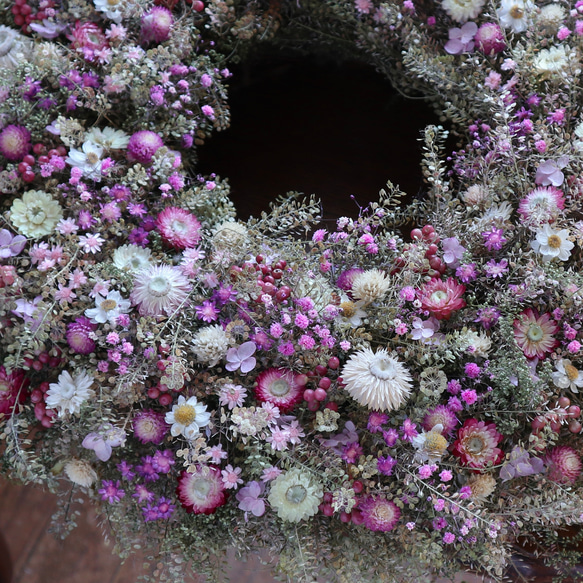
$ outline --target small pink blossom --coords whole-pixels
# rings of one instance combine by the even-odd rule
[[[79,238],[79,245],[86,253],[90,253],[94,254],[100,252],[102,245],[105,241],[102,237],[96,234],[90,234],[88,235],[81,235]]]
[[[226,489],[237,489],[239,484],[243,483],[243,481],[240,477],[241,472],[242,472],[241,468],[233,468],[229,463],[221,473],[222,475],[222,480],[223,484]]]

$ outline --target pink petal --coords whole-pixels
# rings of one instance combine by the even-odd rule
[[[240,369],[243,374],[245,374],[252,370],[255,367],[256,363],[256,359],[253,357],[249,357],[251,358],[247,358],[241,362]]]
[[[240,345],[238,349],[238,354],[240,359],[243,360],[248,358],[254,354],[256,350],[256,346],[254,342],[249,341]]]

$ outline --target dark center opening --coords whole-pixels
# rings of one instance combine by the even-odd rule
[[[291,190],[315,195],[322,200],[325,220],[333,220],[341,216],[358,216],[358,206],[377,199],[378,192],[390,180],[412,198],[422,192],[420,131],[429,123],[438,123],[435,114],[423,100],[405,99],[393,89],[390,82],[369,66],[360,62],[338,62],[314,56],[307,57],[273,52],[250,59],[231,69],[234,74],[230,81],[231,128],[213,135],[199,150],[199,171],[204,174],[215,173],[230,180],[233,201],[242,220],[268,209],[269,202]]]

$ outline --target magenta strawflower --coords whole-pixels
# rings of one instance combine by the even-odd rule
[[[21,161],[26,154],[30,151],[31,145],[30,140],[31,136],[29,131],[24,126],[8,125],[0,133],[0,154],[10,161]]]
[[[303,393],[305,385],[300,384],[300,376],[296,374],[292,371],[280,368],[270,368],[259,374],[256,379],[255,396],[261,402],[267,402],[277,406],[283,412],[291,411],[295,406],[303,400]]]
[[[153,6],[142,18],[142,26],[141,30],[142,40],[147,43],[152,42],[160,43],[168,40],[173,22],[173,17],[171,12],[167,8],[160,6]]]
[[[27,397],[27,388],[29,384],[29,380],[26,376],[24,369],[15,369],[8,375],[4,366],[0,366],[0,414],[8,415],[12,413],[16,403],[24,403]]]
[[[516,342],[527,358],[544,358],[546,354],[551,352],[559,344],[558,340],[552,335],[559,331],[559,327],[548,313],[540,315],[532,309],[528,308],[518,316],[514,323],[514,335]]]
[[[479,51],[487,55],[501,53],[506,47],[506,45],[503,32],[498,24],[489,22],[490,23],[485,23],[480,26],[474,38],[475,48]]]
[[[111,480],[102,480],[102,488],[97,492],[100,494],[103,501],[107,501],[110,505],[118,502],[125,496],[125,491],[121,488],[121,484],[119,480],[115,481]]]
[[[72,48],[77,49],[86,49],[90,51],[99,51],[109,46],[107,39],[100,27],[93,23],[77,21],[74,28],[71,31],[69,38],[72,42],[71,43]]]
[[[155,132],[147,130],[143,130],[133,134],[130,139],[127,147],[128,157],[131,161],[136,161],[143,164],[150,164],[156,151],[164,145],[162,138]]]
[[[563,484],[574,484],[581,474],[583,466],[579,453],[573,448],[569,446],[557,446],[548,452],[544,459],[547,469],[547,477],[551,480]]]
[[[422,425],[423,429],[427,432],[431,431],[435,425],[441,424],[443,428],[441,433],[444,437],[448,437],[453,431],[459,422],[453,411],[444,405],[437,405],[437,406],[427,411],[423,420]]]
[[[68,324],[66,335],[67,342],[72,351],[76,353],[85,355],[90,354],[95,351],[96,347],[95,341],[91,338],[91,334],[97,329],[97,325],[92,323],[90,319],[84,316],[80,316],[75,321]]]
[[[461,463],[475,469],[483,469],[490,464],[494,465],[500,462],[504,455],[503,451],[497,447],[504,437],[497,431],[495,423],[489,423],[473,418],[465,421],[464,425],[458,430],[457,439],[454,443],[453,448],[453,454],[460,459]]]
[[[465,300],[461,297],[466,290],[465,286],[460,284],[453,278],[449,278],[445,281],[434,278],[420,289],[418,296],[421,302],[423,310],[428,310],[437,320],[449,319],[452,313],[466,306]]]
[[[162,443],[167,432],[167,426],[165,422],[163,413],[150,410],[144,410],[136,413],[133,420],[133,428],[135,437],[143,444],[150,443],[158,444]]]
[[[374,531],[387,532],[393,530],[397,524],[401,514],[400,510],[393,502],[388,500],[381,496],[368,495],[361,503],[358,508],[363,518],[363,524],[370,530]]]
[[[177,207],[168,207],[159,214],[156,222],[156,226],[166,244],[176,249],[184,249],[196,247],[201,237],[201,225],[195,215],[184,209]]]
[[[222,481],[221,472],[218,468],[210,466],[203,466],[199,465],[194,468],[195,472],[191,473],[183,471],[178,479],[177,495],[182,505],[188,513],[197,514],[211,514],[215,512],[217,508],[225,504],[227,499],[224,485]]]

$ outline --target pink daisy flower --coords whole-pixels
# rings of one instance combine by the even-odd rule
[[[504,456],[503,451],[496,446],[502,441],[503,437],[497,430],[494,423],[487,423],[473,418],[466,421],[462,427],[458,430],[457,439],[454,443],[453,448],[453,454],[460,459],[461,463],[470,467],[478,469],[483,469],[489,464],[498,464]]]
[[[422,309],[429,311],[437,320],[449,319],[452,313],[466,306],[466,302],[461,296],[466,290],[465,286],[460,284],[453,278],[449,278],[445,281],[435,278],[422,287],[419,291],[418,297],[422,304]]]
[[[237,489],[239,484],[243,483],[243,481],[240,477],[241,472],[242,472],[241,468],[233,468],[229,463],[221,473],[222,475],[222,481],[226,489]]]
[[[183,471],[178,479],[177,495],[182,505],[188,513],[197,514],[212,514],[218,508],[226,503],[227,497],[221,475],[221,471],[217,467],[197,465],[193,474]]]
[[[158,444],[162,443],[167,432],[167,425],[164,419],[164,414],[151,410],[143,410],[135,414],[133,421],[133,428],[135,437],[143,444],[150,443]]]
[[[555,482],[563,484],[574,484],[581,474],[583,466],[580,455],[572,447],[566,446],[557,446],[548,452],[544,460],[548,468],[547,475],[549,479]]]
[[[304,385],[300,384],[299,380],[300,376],[289,370],[278,368],[270,368],[259,374],[256,380],[257,384],[255,391],[256,398],[261,402],[267,402],[277,406],[284,413],[293,409],[303,398]]]
[[[555,321],[546,313],[539,316],[537,312],[530,308],[521,313],[514,323],[514,335],[516,342],[527,358],[544,358],[546,354],[551,352],[560,343],[552,336],[560,330]]]
[[[533,219],[538,223],[548,222],[554,219],[564,207],[564,197],[562,191],[552,186],[535,188],[525,198],[520,201],[518,212],[524,220]]]
[[[158,215],[157,222],[157,227],[165,243],[170,246],[176,249],[183,249],[195,247],[200,240],[201,236],[201,225],[195,215],[184,209],[176,207],[167,207]]]
[[[381,496],[369,495],[359,504],[358,508],[362,516],[364,526],[373,531],[387,532],[393,530],[398,522],[401,512],[399,508],[392,502]]]

